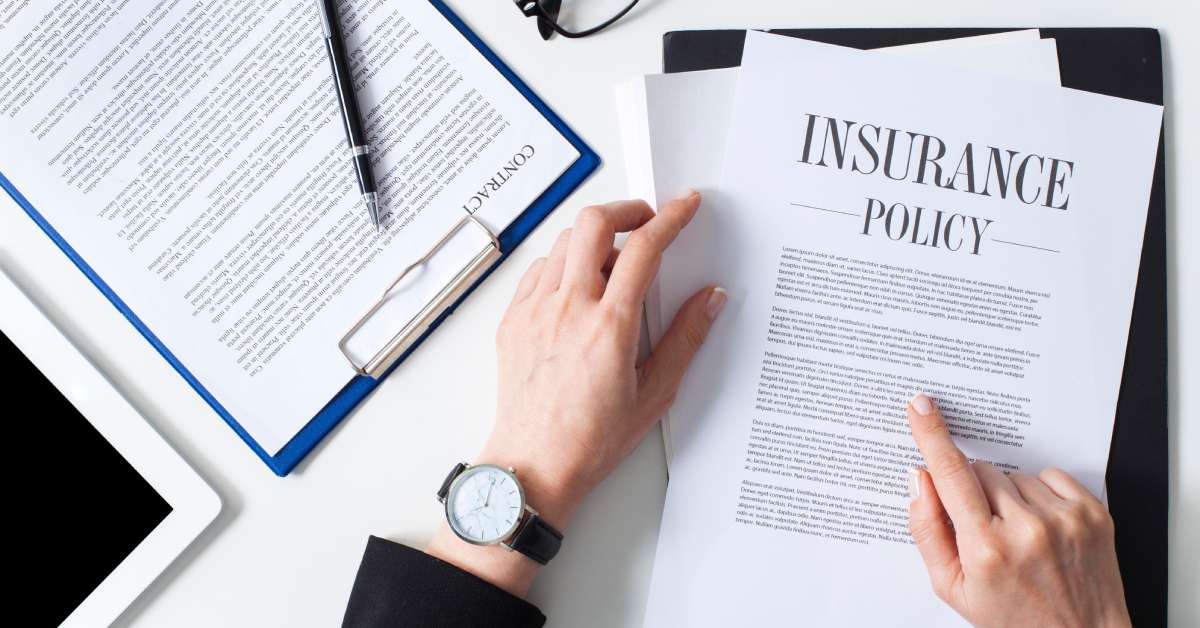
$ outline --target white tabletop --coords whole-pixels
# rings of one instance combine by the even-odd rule
[[[1183,385],[1200,381],[1200,331],[1182,321],[1200,321],[1200,211],[1200,107],[1200,23],[1194,3],[1168,1],[1014,0],[1004,3],[876,0],[845,2],[646,0],[612,31],[587,40],[543,42],[508,0],[482,1],[453,0],[449,2],[508,63],[602,155],[606,165],[540,227],[500,270],[289,478],[277,479],[6,196],[0,195],[0,262],[221,495],[226,507],[217,522],[122,618],[125,623],[147,626],[338,626],[367,535],[375,534],[421,546],[440,522],[433,493],[452,462],[470,458],[489,432],[495,395],[494,330],[521,272],[548,247],[581,206],[623,196],[625,181],[611,86],[629,76],[660,71],[662,32],[677,29],[753,27],[1082,26],[1147,26],[1162,31],[1166,77],[1170,322],[1171,536],[1170,589],[1172,625],[1200,624],[1200,540],[1200,389]],[[656,431],[583,508],[558,559],[542,573],[530,597],[550,616],[550,626],[641,626],[666,478],[660,438]]]

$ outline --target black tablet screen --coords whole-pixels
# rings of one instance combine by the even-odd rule
[[[168,515],[172,508],[110,444],[4,335],[0,332],[0,391],[13,437],[8,446],[26,449],[16,457],[24,461],[20,517],[28,522],[31,534],[16,541],[24,547],[15,553],[32,563],[16,572],[34,577],[28,588],[38,591],[38,601],[25,600],[26,608],[36,614],[36,625],[57,625],[71,613]]]

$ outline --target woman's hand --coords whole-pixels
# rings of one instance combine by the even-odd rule
[[[575,506],[627,456],[670,405],[687,367],[726,298],[724,292],[713,288],[702,290],[683,306],[663,340],[642,366],[636,363],[644,297],[659,269],[662,254],[698,210],[698,193],[667,203],[656,216],[644,201],[623,201],[582,209],[573,228],[561,233],[548,258],[534,262],[522,281],[497,333],[499,394],[496,426],[482,456],[517,468],[523,483],[535,482],[551,503],[539,507],[551,523],[565,527]],[[615,233],[631,231],[623,251],[613,249]]]
[[[910,529],[928,571],[935,594],[975,626],[1130,626],[1115,552],[1113,522],[1104,505],[1068,474],[1053,468],[1042,471],[1037,477],[1019,474],[1006,475],[985,462],[970,463],[953,442],[940,411],[929,398],[920,393],[908,404],[907,413],[912,432],[929,470],[913,470],[910,479]]]
[[[496,426],[482,453],[471,461],[515,468],[529,501],[547,522],[563,530],[584,497],[626,457],[671,404],[684,373],[726,300],[725,291],[711,287],[700,291],[684,304],[663,339],[644,363],[638,365],[637,354],[644,298],[660,266],[662,254],[697,211],[701,199],[694,193],[666,204],[656,215],[644,201],[623,201],[582,209],[573,228],[561,234],[548,258],[536,260],[521,281],[498,332],[499,392]],[[525,594],[537,567],[523,555],[463,544],[444,525],[428,551],[516,594]],[[631,232],[622,251],[614,249],[615,233]]]

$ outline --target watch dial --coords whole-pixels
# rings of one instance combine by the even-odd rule
[[[447,499],[447,512],[450,524],[456,533],[468,541],[484,544],[496,543],[506,539],[514,530],[523,512],[523,498],[521,490],[511,474],[497,467],[482,465],[466,470],[453,485]]]

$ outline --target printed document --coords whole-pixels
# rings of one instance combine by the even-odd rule
[[[730,290],[730,301],[685,380],[672,413],[672,464],[645,626],[773,625],[794,619],[812,625],[961,625],[961,619],[934,597],[907,531],[907,471],[921,463],[903,416],[904,403],[919,390],[939,400],[958,443],[969,456],[990,461],[1003,470],[1034,472],[1052,463],[1070,472],[1096,494],[1101,494],[1161,122],[1161,107],[765,34],[749,33],[733,107],[721,181],[669,253],[690,262],[670,270],[660,283],[662,311],[673,311],[694,291],[714,281]]]
[[[739,69],[726,69],[643,76],[619,87],[617,97],[631,198],[644,198],[654,206],[679,194],[691,187],[707,193],[718,186]],[[1044,85],[1058,86],[1060,80],[1056,41],[1042,38],[1037,30],[1026,30],[877,49],[878,54],[895,54],[984,72],[997,77],[1007,76]],[[675,312],[661,312],[656,281],[646,299],[646,321],[652,342],[657,342]],[[658,280],[671,280],[675,264],[688,264],[688,260],[668,250]],[[667,463],[671,459],[670,414],[661,419]],[[695,129],[713,129],[699,134]],[[955,53],[947,59],[947,49]]]
[[[227,411],[272,455],[282,447],[355,375],[336,343],[397,276],[465,215],[474,215],[498,234],[566,169],[579,154],[430,2],[343,1],[340,19],[354,67],[354,82],[372,150],[385,222],[376,233],[362,205],[347,150],[315,3],[247,0],[128,2],[84,0],[72,2],[15,2],[0,9],[0,170]],[[454,264],[430,266],[413,288],[399,293],[359,352],[368,357],[425,302]],[[449,253],[467,259],[489,239],[475,228],[452,241]]]

